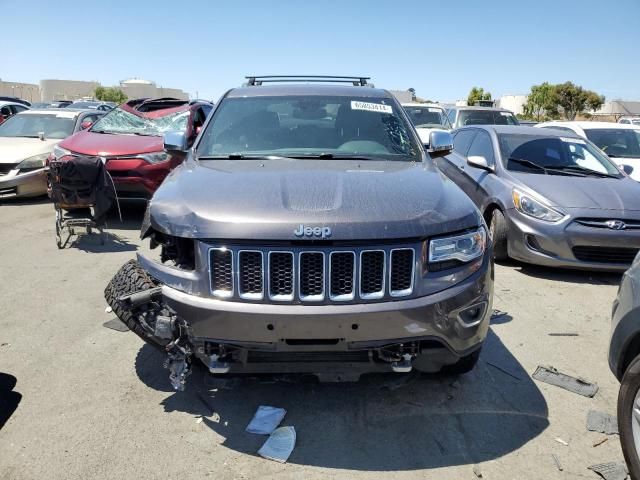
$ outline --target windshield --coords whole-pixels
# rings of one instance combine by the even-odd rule
[[[459,126],[474,125],[517,125],[519,124],[515,116],[511,112],[491,110],[461,110],[459,113],[459,117],[458,122]]]
[[[133,114],[120,108],[115,108],[96,122],[90,131],[95,133],[124,134],[155,136],[160,136],[169,131],[176,131],[185,132],[187,127],[187,122],[190,114],[189,110],[174,113],[160,117],[154,118],[145,117]]]
[[[73,133],[75,118],[66,115],[44,114],[19,114],[10,118],[0,125],[0,137],[27,137],[38,138],[39,133],[43,132],[45,138],[58,139],[64,139]]]
[[[364,98],[340,96],[284,96],[276,97],[227,98],[220,104],[207,128],[197,149],[198,156],[252,155],[303,156],[345,157],[352,156],[374,156],[378,158],[420,161],[420,150],[392,101],[385,98]]]
[[[630,157],[640,158],[640,130],[624,129],[610,128],[612,129],[585,129],[586,137],[594,143],[608,155],[612,157],[619,157],[623,158]]]
[[[591,144],[583,139],[570,137],[553,137],[513,134],[499,134],[498,139],[504,165],[508,170],[540,174],[559,172],[545,172],[546,168],[562,171],[574,171],[579,172],[583,170],[597,172],[607,175],[620,176],[618,169],[614,166],[610,160]]]
[[[415,106],[404,106],[403,108],[416,128],[441,128],[450,129],[451,127],[445,112],[444,109],[437,107]]]

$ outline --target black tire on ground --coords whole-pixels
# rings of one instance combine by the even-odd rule
[[[620,440],[624,456],[632,479],[640,479],[640,461],[634,443],[632,427],[632,418],[634,408],[640,408],[634,405],[636,395],[640,387],[640,354],[631,363],[623,376],[619,393],[617,408],[618,425],[620,436]]]
[[[495,260],[500,261],[508,260],[508,253],[507,238],[508,228],[503,213],[497,208],[492,211],[492,214],[490,224],[490,231],[493,242],[493,255]]]
[[[106,301],[113,311],[122,322],[126,324],[128,328],[146,342],[156,347],[164,350],[164,346],[170,341],[155,337],[144,329],[138,321],[136,316],[128,309],[123,307],[117,299],[122,296],[150,289],[159,286],[158,282],[148,275],[135,260],[130,260],[122,266],[109,283],[105,289],[104,293]]]
[[[481,351],[481,347],[470,354],[466,356],[462,357],[454,364],[445,366],[441,371],[443,374],[458,375],[464,374],[469,372],[473,370],[477,363],[479,359]]]

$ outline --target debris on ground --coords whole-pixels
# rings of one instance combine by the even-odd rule
[[[265,458],[279,462],[284,463],[287,461],[295,446],[296,438],[295,428],[291,426],[281,427],[273,431],[258,452],[259,455]]]
[[[0,344],[0,347],[5,347],[10,346],[10,343],[4,342]]]
[[[557,436],[554,440],[559,443],[565,446],[567,446],[569,445],[568,442],[567,442],[562,439],[558,437]]]
[[[491,366],[509,376],[515,379],[520,380],[521,380],[521,377],[498,365],[494,363],[487,361],[486,362],[487,364]]]
[[[608,437],[604,437],[603,439],[593,444],[593,446],[594,448],[599,446],[608,441]]]
[[[574,332],[559,332],[555,333],[551,332],[553,333],[548,333],[548,336],[567,337],[575,337],[579,336],[579,334]]]
[[[105,313],[112,313],[113,311],[113,310],[111,306],[107,306],[105,309]]]
[[[281,408],[266,406],[259,406],[252,420],[246,428],[246,432],[250,433],[267,435],[271,434],[275,430],[286,415],[286,410]]]
[[[125,332],[129,331],[129,328],[122,321],[117,318],[113,318],[113,319],[103,323],[103,326],[110,329],[120,332]]]
[[[563,468],[560,462],[559,458],[556,454],[552,454],[552,457],[556,466],[559,471],[563,471]]]
[[[473,472],[476,477],[479,478],[483,478],[483,475],[481,471],[479,466],[477,465],[476,464],[473,468]]]
[[[203,416],[199,417],[196,421],[197,424],[199,424],[203,422],[203,417],[201,417]]]
[[[608,435],[618,434],[618,428],[617,417],[601,411],[590,410],[587,415],[586,426],[587,430],[595,432],[599,432]]]
[[[497,309],[494,309],[492,312],[490,320],[494,320],[504,316],[508,315],[508,313]]]
[[[593,465],[588,467],[588,469],[593,471],[599,475],[606,480],[626,480],[628,472],[624,463],[611,462],[609,463],[599,464]]]
[[[591,398],[594,397],[598,390],[598,385],[587,381],[581,378],[575,378],[560,372],[553,367],[538,366],[532,377],[539,381],[553,385],[583,396]]]

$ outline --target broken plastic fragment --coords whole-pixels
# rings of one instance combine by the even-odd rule
[[[565,446],[567,446],[569,445],[568,442],[567,442],[562,439],[558,437],[554,439],[557,442]]]
[[[263,434],[267,435],[273,433],[287,413],[285,409],[268,406],[259,406],[252,420],[246,428],[246,432],[257,434]]]
[[[290,426],[285,427],[281,427],[272,432],[269,437],[257,453],[262,457],[283,463],[287,461],[294,448],[296,440],[296,433],[294,427]]]
[[[624,463],[609,462],[611,463],[600,464],[589,466],[588,468],[596,473],[606,480],[625,480],[627,476],[627,470]]]
[[[597,392],[599,387],[595,384],[582,379],[572,377],[562,373],[552,367],[538,366],[532,377],[537,380],[550,384],[587,397],[593,397]]]
[[[107,306],[105,309],[105,313],[112,313],[113,310],[111,306]]]
[[[590,410],[587,415],[586,426],[587,430],[607,434],[607,435],[618,434],[618,428],[617,419],[615,416],[599,411]]]

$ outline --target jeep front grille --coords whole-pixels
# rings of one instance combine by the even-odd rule
[[[414,247],[391,248],[387,247],[373,248],[327,248],[307,249],[302,247],[279,249],[222,247],[209,248],[209,271],[212,296],[220,298],[238,298],[244,300],[302,303],[331,303],[380,300],[386,298],[404,297],[413,294],[416,256]]]

